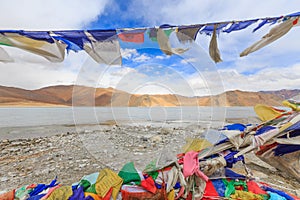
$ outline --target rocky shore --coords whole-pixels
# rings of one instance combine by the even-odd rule
[[[59,183],[67,185],[77,182],[83,176],[98,171],[103,168],[108,167],[116,171],[120,170],[126,162],[133,161],[138,170],[143,170],[146,164],[154,159],[159,157],[162,152],[170,156],[176,156],[176,154],[182,152],[182,147],[186,142],[186,138],[203,138],[207,137],[207,132],[206,128],[198,124],[187,124],[184,126],[174,124],[165,126],[155,125],[122,125],[110,124],[93,126],[69,127],[56,128],[56,131],[45,135],[38,135],[36,129],[27,129],[28,133],[28,137],[3,138],[3,133],[0,143],[0,191],[7,191],[25,185],[36,183],[48,183],[57,176]],[[297,194],[299,187],[299,183],[291,177],[288,177],[274,168],[261,161],[252,154],[246,155],[246,161],[253,174],[261,180],[274,185],[284,190]],[[24,128],[8,129],[13,134],[22,129],[26,133]],[[242,166],[237,166],[237,171],[242,171]]]

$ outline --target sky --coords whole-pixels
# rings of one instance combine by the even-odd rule
[[[209,59],[208,48],[211,37],[204,34],[198,34],[196,41],[188,46],[181,46],[189,50],[182,55],[176,55],[168,56],[161,52],[157,43],[148,40],[143,44],[136,44],[120,43],[123,60],[122,66],[118,65],[106,66],[95,63],[84,51],[76,52],[69,52],[62,63],[52,63],[37,55],[12,47],[1,46],[15,61],[10,63],[0,63],[0,85],[25,88],[26,89],[37,89],[45,86],[78,84],[96,87],[112,87],[132,93],[145,94],[143,93],[156,94],[174,93],[189,96],[200,96],[232,90],[259,91],[263,90],[300,89],[300,42],[299,38],[300,28],[296,26],[286,35],[269,45],[245,57],[239,57],[240,53],[246,48],[256,42],[274,26],[267,25],[253,33],[252,30],[258,25],[256,23],[243,30],[229,33],[219,33],[218,38],[218,44],[223,62],[215,64]],[[18,0],[10,0],[1,3],[0,24],[0,30],[64,30],[133,28],[142,27],[152,27],[164,24],[179,25],[197,24],[213,22],[251,19],[280,16],[300,11],[300,0],[264,0],[245,0],[241,1],[231,0],[167,0],[163,1],[157,0],[150,1],[146,0],[66,0],[62,1],[56,0],[49,1],[31,0],[24,1]],[[180,45],[172,33],[169,37],[173,44]]]

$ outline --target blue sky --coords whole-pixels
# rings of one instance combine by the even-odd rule
[[[126,1],[109,1],[105,8],[103,14],[98,16],[97,19],[92,22],[84,27],[85,28],[89,29],[93,29],[96,27],[100,29],[115,28],[132,28],[148,26],[153,26],[156,24],[147,24],[144,22],[148,21],[144,18],[142,13],[140,14],[130,14],[134,8],[134,1],[130,0]]]
[[[273,26],[266,25],[253,34],[252,30],[259,24],[257,23],[244,30],[230,33],[222,33],[218,35],[218,44],[223,62],[215,64],[209,60],[208,49],[210,37],[199,33],[192,50],[184,55],[178,55],[167,56],[159,50],[158,44],[149,42],[149,38],[145,37],[146,43],[137,45],[121,42],[123,61],[123,66],[104,66],[93,63],[85,52],[75,53],[71,52],[62,63],[51,63],[38,56],[13,48],[5,47],[6,51],[14,58],[15,62],[11,63],[0,63],[0,85],[3,85],[33,89],[51,85],[64,84],[81,84],[100,87],[113,87],[133,93],[177,93],[190,96],[199,95],[205,95],[235,89],[251,91],[286,89],[300,89],[300,52],[299,27],[293,28],[288,34],[264,48],[245,57],[239,57],[240,53],[267,33]],[[274,1],[246,0],[238,2],[234,0],[201,0],[197,1],[189,0],[167,0],[163,1],[131,0],[127,1],[117,0],[72,0],[44,2],[37,0],[29,0],[24,3],[17,0],[3,2],[0,24],[0,29],[53,30],[129,28],[158,26],[164,24],[178,25],[249,19],[265,17],[279,16],[300,11],[300,2],[296,0],[282,0]]]

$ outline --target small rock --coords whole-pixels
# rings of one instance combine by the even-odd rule
[[[92,167],[98,167],[100,165],[96,164],[92,164]]]
[[[143,153],[141,152],[135,152],[132,154],[137,155],[143,155]]]
[[[158,135],[151,137],[151,142],[156,143],[160,143],[162,141],[162,137]]]
[[[171,130],[170,130],[166,128],[162,128],[160,131],[160,134],[165,135],[167,135],[171,133]]]
[[[51,172],[55,171],[55,168],[51,168],[47,171]]]
[[[24,153],[28,153],[31,149],[29,148],[25,148],[23,149]]]
[[[84,164],[79,164],[79,168],[83,168],[86,167],[86,164],[82,163]]]
[[[1,177],[0,180],[0,182],[4,182],[9,180],[9,178],[7,177]]]
[[[54,160],[50,160],[49,162],[48,160],[48,164],[51,164],[56,162]]]
[[[48,161],[53,160],[53,157],[47,157],[46,161],[47,160]]]
[[[20,148],[18,147],[14,147],[16,148],[12,148],[11,147],[10,152],[16,152],[20,151]]]

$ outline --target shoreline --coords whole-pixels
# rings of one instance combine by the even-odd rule
[[[35,138],[51,136],[55,135],[58,133],[76,132],[80,132],[88,129],[93,131],[104,127],[121,126],[127,125],[128,126],[141,126],[166,127],[184,127],[196,125],[200,126],[206,129],[217,129],[226,124],[238,123],[245,124],[256,124],[261,121],[256,117],[240,118],[225,118],[225,121],[213,121],[215,122],[207,121],[196,121],[180,120],[158,121],[148,121],[142,120],[133,122],[128,120],[107,120],[102,122],[96,123],[85,123],[77,124],[73,123],[59,124],[30,125],[26,126],[22,125],[14,126],[0,126],[0,140],[7,139],[11,140],[18,139]]]
[[[100,130],[107,128],[110,128],[114,126],[127,126],[132,127],[137,126],[144,127],[165,128],[185,128],[191,126],[198,127],[201,129],[212,129],[214,130],[225,124],[236,123],[243,123],[241,124],[249,123],[249,119],[237,118],[230,118],[223,121],[218,121],[209,124],[207,121],[181,121],[175,120],[163,122],[157,121],[139,121],[131,122],[127,120],[118,121],[112,120],[107,120],[103,122],[97,123],[91,123],[77,124],[73,123],[65,124],[39,125],[34,125],[26,126],[22,125],[18,126],[6,126],[0,127],[0,140],[8,140],[29,139],[40,138],[52,136],[65,133],[75,133],[77,134],[86,131],[88,132]],[[258,119],[251,119],[253,123],[258,123]]]
[[[0,103],[0,108],[21,108],[25,107],[23,108],[34,107],[41,107],[41,108],[45,107],[49,107],[53,108],[58,107],[58,108],[63,107],[73,107],[71,106],[60,104],[52,104],[42,103],[36,102],[38,103],[23,103],[19,104],[7,103]]]

